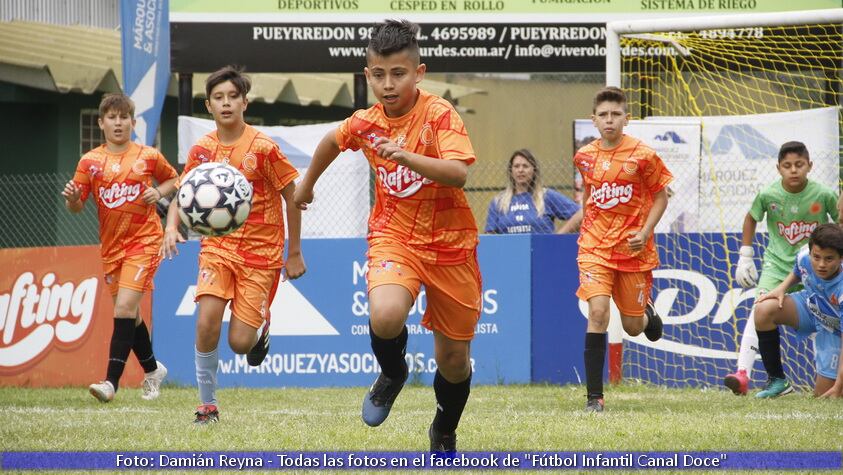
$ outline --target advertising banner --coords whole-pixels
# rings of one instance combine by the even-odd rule
[[[223,387],[237,386],[264,387],[295,386],[368,386],[381,371],[371,351],[368,320],[366,240],[362,239],[304,239],[301,247],[309,270],[302,278],[282,283],[271,306],[271,343],[268,356],[260,367],[249,367],[245,356],[232,353],[226,342],[230,313],[226,312],[220,340],[219,384]],[[530,236],[482,236],[479,251],[479,260],[483,275],[482,313],[472,345],[473,382],[480,384],[528,383],[530,379]],[[156,328],[155,353],[168,365],[169,379],[182,384],[195,384],[194,345],[197,306],[194,300],[199,245],[193,241],[182,245],[176,260],[163,262],[156,277],[154,310]],[[433,348],[433,335],[420,324],[427,302],[423,291],[410,311],[407,324],[409,333],[407,356],[411,382],[431,383],[436,370]]]
[[[702,159],[700,178],[700,209],[706,209],[710,219],[700,220],[698,230],[706,232],[738,232],[742,230],[743,220],[758,192],[774,181],[782,179],[776,168],[778,151],[781,145],[789,141],[801,141],[807,146],[813,166],[808,178],[838,191],[840,150],[838,116],[840,112],[836,106],[802,111],[735,116],[711,116],[701,117],[703,138]],[[766,230],[766,223],[761,221],[758,228],[759,232]]]
[[[367,231],[370,197],[370,167],[363,153],[349,150],[340,154],[322,175],[314,190],[317,199],[310,205],[302,222],[302,237],[364,237]],[[279,145],[282,151],[303,177],[319,142],[329,131],[337,128],[339,122],[288,127],[284,126],[256,127]],[[215,121],[184,116],[179,116],[178,128],[179,163],[185,163],[189,149],[201,137],[215,130]]]
[[[65,247],[0,249],[0,267],[4,270],[0,278],[0,386],[52,387],[73,386],[85,386],[104,379],[113,325],[113,303],[104,280],[100,259],[99,246],[69,246]],[[143,371],[138,363],[130,361],[120,382],[121,386],[138,387],[143,378]],[[142,302],[141,313],[149,323],[150,299],[148,294]]]
[[[623,332],[623,377],[669,386],[722,386],[722,377],[735,369],[740,338],[748,318],[752,317],[755,290],[730,286],[729,276],[741,242],[739,234],[661,233],[655,236],[662,264],[653,273],[653,302],[664,323],[664,337],[652,343],[642,335],[633,338]],[[588,312],[587,303],[576,298],[575,293],[578,286],[576,235],[534,235],[532,239],[532,334],[532,381],[559,384],[584,384],[583,344]],[[783,363],[788,377],[794,383],[805,386],[814,384],[813,346],[810,340],[797,338],[793,329],[782,328]],[[756,362],[756,380],[765,378],[760,358]],[[611,304],[612,318],[620,318],[617,308]]]
[[[661,0],[563,1],[489,0],[420,0],[416,1],[364,0],[313,1],[297,0],[253,0],[248,2],[173,0],[171,4],[172,68],[178,72],[209,72],[231,63],[246,65],[250,72],[362,72],[371,25],[387,18],[409,19],[420,25],[421,56],[431,72],[602,72],[605,67],[605,22],[614,20],[696,15],[709,15],[832,8],[840,8],[840,1],[822,0],[795,3],[784,0],[746,1],[665,1]],[[663,56],[675,53],[671,47],[657,46],[640,50],[626,49],[625,55]]]
[[[122,65],[123,91],[134,101],[136,122],[132,135],[134,140],[143,145],[153,146],[170,78],[170,33],[168,0],[149,1],[145,0],[120,0],[120,6],[122,45]]]

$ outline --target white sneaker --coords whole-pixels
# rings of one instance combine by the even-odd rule
[[[160,383],[164,380],[168,373],[167,368],[159,361],[157,361],[157,369],[151,372],[145,374],[142,388],[143,392],[141,397],[145,400],[153,400],[160,396]]]
[[[91,384],[89,387],[89,392],[98,400],[103,403],[109,402],[113,400],[115,393],[115,389],[110,381],[101,381],[103,382]]]

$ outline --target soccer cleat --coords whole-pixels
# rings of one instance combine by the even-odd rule
[[[157,366],[156,370],[146,373],[145,376],[142,387],[142,399],[147,400],[153,400],[159,397],[160,393],[160,385],[167,375],[168,372],[166,367],[159,361],[157,361]]]
[[[645,308],[645,313],[648,318],[648,323],[646,328],[644,329],[644,333],[648,340],[653,341],[659,340],[663,334],[663,323],[661,318],[657,313],[653,305],[652,301],[648,301]]]
[[[431,423],[428,433],[430,442],[430,452],[440,452],[451,453],[456,452],[456,440],[457,438],[455,432],[447,433],[444,434],[437,432]]]
[[[724,379],[724,385],[731,390],[736,395],[747,395],[748,389],[748,377],[745,369],[740,369],[733,373],[726,375]]]
[[[604,410],[604,398],[599,398],[589,397],[586,404],[585,411],[588,413],[602,413]]]
[[[210,423],[214,423],[219,421],[219,414],[217,406],[209,404],[205,404],[197,407],[195,414],[196,417],[193,424],[204,425]]]
[[[379,426],[388,416],[392,406],[396,398],[400,392],[407,378],[406,372],[402,379],[392,379],[381,373],[364,397],[362,409],[362,418],[365,423],[372,427]]]
[[[774,398],[792,393],[794,390],[791,384],[784,378],[770,378],[767,383],[764,389],[756,394],[755,397],[760,399],[769,398]]]
[[[260,336],[255,344],[247,354],[247,361],[249,365],[255,367],[260,366],[268,353],[270,343],[269,340],[269,322],[267,321],[264,325]]]
[[[89,387],[89,392],[98,400],[103,403],[107,403],[113,400],[115,393],[115,389],[110,381],[101,381],[103,382],[91,384]]]

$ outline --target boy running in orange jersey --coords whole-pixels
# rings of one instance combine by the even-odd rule
[[[252,209],[243,226],[224,237],[204,238],[201,244],[196,300],[199,307],[196,336],[195,363],[201,405],[197,408],[195,423],[202,424],[218,421],[219,415],[215,393],[218,362],[218,346],[224,312],[227,304],[231,302],[231,318],[228,336],[229,345],[236,354],[247,354],[247,362],[253,366],[261,365],[269,349],[270,306],[284,269],[288,279],[299,278],[306,270],[300,247],[300,210],[291,202],[295,188],[294,179],[299,175],[275,142],[244,122],[243,114],[248,104],[247,95],[252,84],[237,68],[227,66],[209,75],[206,81],[206,108],[214,117],[217,130],[203,137],[191,148],[180,181],[191,170],[202,163],[224,162],[240,170],[253,187]],[[173,200],[169,209],[162,253],[169,258],[176,253],[176,243],[184,241],[178,231],[177,201]],[[289,239],[286,264],[283,258],[285,224],[282,209],[282,196],[286,204],[286,217]]]
[[[98,211],[102,259],[106,283],[113,298],[115,308],[114,325],[109,352],[106,380],[89,386],[90,393],[101,402],[110,402],[114,397],[130,351],[134,352],[145,372],[142,398],[148,400],[157,399],[161,382],[166,376],[167,370],[153,355],[149,331],[139,314],[139,304],[144,292],[151,290],[154,275],[160,262],[158,253],[163,232],[160,219],[156,211],[156,202],[174,191],[177,173],[158,150],[131,142],[131,134],[135,123],[133,102],[125,94],[105,94],[100,103],[98,125],[104,134],[106,143],[86,153],[80,160],[72,180],[67,183],[62,193],[66,201],[66,208],[73,213],[81,212],[88,197],[93,195]]]
[[[475,155],[461,119],[450,103],[417,87],[427,67],[420,63],[417,25],[404,21],[387,20],[373,28],[367,51],[367,67],[363,70],[379,103],[368,109],[359,110],[323,138],[316,150],[311,164],[295,195],[295,203],[304,209],[314,200],[313,188],[318,178],[343,149],[363,150],[376,175],[376,199],[369,221],[368,281],[371,345],[382,371],[364,398],[361,418],[370,426],[378,426],[385,420],[408,375],[405,353],[407,338],[406,319],[423,283],[426,289],[427,307],[421,323],[434,333],[435,357],[438,367],[434,380],[437,408],[433,422],[428,430],[431,451],[454,451],[456,447],[455,431],[469,395],[471,378],[470,345],[480,313],[481,279],[476,257],[477,227],[462,188],[466,180],[468,166],[475,161]]]
[[[587,391],[586,412],[602,412],[604,407],[602,374],[605,361],[606,333],[609,322],[611,296],[620,311],[623,328],[632,337],[644,332],[649,340],[656,341],[662,336],[662,322],[649,303],[652,281],[652,270],[659,262],[652,232],[667,207],[666,187],[672,180],[672,176],[654,151],[639,140],[624,134],[623,129],[629,119],[626,97],[620,89],[606,86],[594,96],[592,119],[600,134],[600,138],[579,149],[574,157],[574,163],[584,179],[584,217],[578,242],[579,287],[576,296],[588,302],[589,312],[584,354]]]

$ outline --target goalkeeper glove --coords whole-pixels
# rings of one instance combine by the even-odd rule
[[[754,257],[754,252],[752,246],[742,246],[740,249],[740,254],[735,273],[735,280],[744,288],[752,288],[757,284],[758,278],[758,274],[753,257]]]

